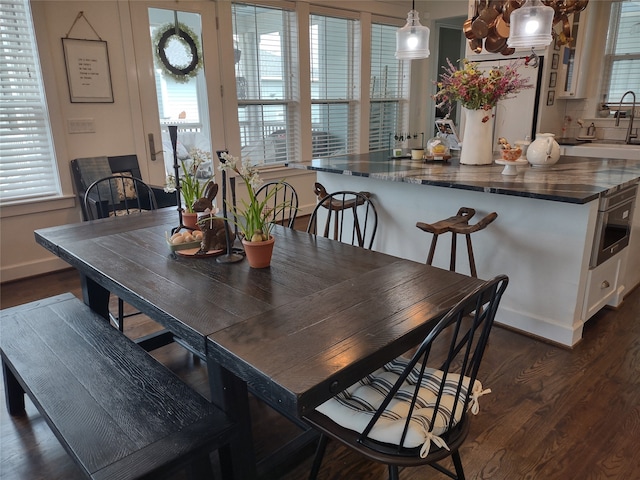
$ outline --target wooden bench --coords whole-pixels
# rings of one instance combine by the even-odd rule
[[[1,329],[0,348],[8,410],[11,415],[25,415],[24,393],[28,395],[64,447],[88,478],[107,479],[159,478],[187,467],[192,479],[213,478],[209,453],[217,449],[229,454],[227,446],[236,429],[224,413],[204,398],[70,293],[0,311]],[[226,463],[227,455],[220,455],[224,473]]]

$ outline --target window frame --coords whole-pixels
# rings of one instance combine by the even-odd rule
[[[322,17],[346,22],[346,34],[351,44],[347,52],[348,63],[345,79],[346,85],[344,98],[325,96],[313,96],[313,78],[309,79],[310,87],[309,96],[311,115],[312,159],[317,145],[323,145],[325,148],[318,148],[320,156],[326,156],[350,154],[358,150],[359,142],[360,106],[362,101],[361,74],[362,54],[356,55],[362,51],[361,45],[362,39],[362,22],[359,16],[336,10],[318,9],[309,11],[309,62],[312,67],[313,45],[311,37],[312,33],[313,17]],[[326,125],[321,125],[318,131],[313,122],[314,110],[323,110],[329,113],[342,105],[346,108],[346,135],[344,147],[326,155],[321,154],[332,145],[330,127]],[[319,136],[323,133],[327,133],[325,137]],[[319,64],[317,68],[323,68]]]
[[[636,61],[638,65],[636,69],[640,75],[640,44],[638,49],[635,53],[615,54],[616,42],[620,26],[622,11],[622,6],[625,1],[612,1],[609,12],[608,32],[604,56],[602,81],[600,98],[604,98],[606,102],[612,105],[619,105],[621,98],[610,98],[613,73],[615,63],[621,61]],[[632,96],[626,96],[623,106],[632,105]],[[633,3],[640,5],[640,1],[628,2]],[[636,95],[640,97],[640,93],[636,92]],[[629,89],[634,90],[633,85]],[[640,101],[639,97],[636,101]]]
[[[36,34],[38,30],[37,25],[45,20],[33,11],[29,1],[10,0],[11,4],[21,7],[24,16],[30,48],[35,55],[26,62],[31,61],[38,77],[36,80],[40,105],[40,111],[41,119],[44,123],[40,135],[46,138],[45,160],[36,162],[45,166],[49,175],[48,182],[41,183],[40,191],[34,192],[27,195],[15,195],[0,200],[2,207],[2,218],[30,213],[34,211],[46,211],[69,207],[69,201],[73,196],[63,194],[63,187],[68,183],[65,178],[64,186],[60,174],[58,160],[61,153],[57,151],[54,139],[60,135],[59,126],[54,133],[55,126],[50,122],[50,112],[52,108],[57,109],[58,105],[56,97],[47,97],[45,86],[44,63],[50,63],[48,56],[41,57],[43,50],[39,45]],[[9,116],[8,123],[15,122],[15,118]],[[46,206],[42,206],[43,201],[50,204]],[[26,36],[21,34],[20,39]],[[25,25],[18,28],[24,29]],[[38,206],[34,206],[37,202]]]
[[[298,47],[295,43],[295,37],[298,30],[296,9],[291,5],[286,4],[278,5],[267,5],[259,2],[243,1],[233,1],[230,6],[232,26],[231,31],[236,44],[236,5],[243,5],[259,9],[269,9],[281,11],[283,16],[288,15],[282,20],[289,25],[293,25],[294,32],[289,28],[282,31],[280,40],[285,57],[293,62],[283,61],[283,98],[271,99],[263,98],[260,85],[260,94],[255,98],[238,98],[239,85],[238,68],[233,69],[236,82],[237,119],[238,123],[240,145],[243,155],[251,158],[251,152],[260,151],[260,146],[255,141],[262,141],[263,159],[252,158],[252,163],[265,167],[279,167],[296,157],[299,147],[295,140],[299,133],[299,85],[296,81],[298,67]],[[268,128],[264,120],[248,127],[262,129],[263,135],[262,139],[249,137],[254,143],[243,145],[243,133],[244,123],[241,119],[241,109],[254,110],[250,114],[264,117],[264,108],[281,106],[285,116],[283,129],[277,129],[269,134],[264,134]],[[272,139],[275,157],[270,161],[266,158],[268,147],[266,139],[272,135],[277,135]],[[257,64],[253,66],[259,85],[263,78],[260,74],[260,64],[259,59]],[[284,137],[277,133],[284,129]],[[283,148],[285,156],[280,155]],[[243,77],[249,73],[244,72]],[[258,51],[260,46],[255,46]]]
[[[384,150],[393,148],[391,135],[396,132],[404,132],[408,131],[409,116],[409,102],[411,71],[411,61],[403,60],[397,60],[398,64],[397,80],[400,87],[397,95],[391,96],[381,96],[369,95],[369,137],[368,139],[369,151]],[[387,126],[385,122],[375,129],[383,131],[374,135],[374,130],[373,124],[374,120],[373,116],[374,104],[382,107],[385,105],[396,105],[394,132],[388,132],[389,138],[384,138],[385,134],[384,131]],[[388,27],[393,30],[393,44],[395,44],[395,32],[401,25],[396,24],[398,20],[380,17],[373,17],[370,24],[371,36],[371,42],[374,42],[373,33],[373,26],[376,25],[383,27]],[[369,78],[370,89],[373,89],[373,84],[374,72],[370,70],[370,80]],[[369,59],[370,68],[373,64],[373,48],[371,48]]]

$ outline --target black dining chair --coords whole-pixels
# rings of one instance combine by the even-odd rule
[[[94,181],[86,190],[83,200],[85,211],[89,220],[114,216],[121,216],[148,210],[157,210],[157,202],[153,189],[140,179],[126,174],[116,174]]]
[[[304,417],[307,422],[321,434],[310,476],[311,480],[317,477],[328,439],[335,439],[369,459],[388,465],[390,480],[398,480],[399,468],[428,465],[454,479],[465,479],[459,450],[469,431],[469,413],[478,414],[478,397],[489,392],[477,378],[478,372],[500,300],[508,284],[508,277],[501,275],[484,283],[468,294],[446,313],[419,346],[411,358],[399,357],[335,396]],[[455,473],[436,463],[450,456],[453,462]]]
[[[259,199],[263,199],[268,196],[271,195],[267,202],[266,207],[275,212],[273,222],[285,226],[289,228],[293,228],[298,210],[298,196],[294,187],[290,184],[284,181],[273,181],[263,184],[257,191],[255,196]]]
[[[319,200],[311,215],[307,229],[307,233],[312,233],[360,247],[371,249],[376,235],[378,221],[377,212],[368,192],[340,191],[321,196],[325,188],[316,183],[316,190]]]
[[[110,217],[119,217],[148,210],[157,210],[157,202],[152,188],[140,179],[124,174],[117,174],[112,176],[102,178],[92,183],[87,189],[84,195],[83,206],[89,220]],[[118,307],[117,314],[109,313],[110,319],[121,332],[124,328],[124,319],[139,314],[137,311],[125,314],[124,301],[118,297]]]

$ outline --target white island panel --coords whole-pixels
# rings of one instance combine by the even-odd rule
[[[570,347],[578,342],[582,336],[585,284],[597,213],[597,201],[581,204],[575,204],[402,182],[393,182],[357,176],[318,172],[318,180],[330,191],[341,190],[370,191],[379,213],[379,228],[374,245],[375,250],[421,262],[426,260],[431,236],[415,227],[417,221],[431,223],[456,214],[459,207],[471,207],[477,211],[472,224],[494,210],[499,217],[484,230],[471,235],[478,275],[485,280],[501,273],[507,274],[511,280],[502,302],[496,321],[500,323]],[[449,265],[450,233],[439,237],[434,265],[448,269]],[[457,271],[469,274],[465,237],[459,237]]]

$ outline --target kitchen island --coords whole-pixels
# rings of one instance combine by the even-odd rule
[[[546,168],[518,167],[518,176],[503,176],[501,165],[477,166],[460,165],[456,158],[443,162],[427,162],[390,158],[390,152],[383,151],[289,163],[289,167],[314,170],[327,191],[343,190],[370,191],[378,209],[379,227],[373,249],[417,261],[425,262],[431,236],[414,227],[417,221],[431,223],[455,214],[461,206],[474,208],[477,213],[471,224],[492,211],[498,212],[498,219],[486,229],[473,235],[474,252],[479,276],[486,279],[502,272],[510,276],[511,282],[496,320],[500,323],[565,346],[573,346],[581,339],[584,322],[605,305],[618,305],[631,287],[623,282],[627,248],[593,269],[589,265],[598,215],[599,200],[602,195],[637,183],[640,176],[640,163],[628,160],[562,157],[557,164]],[[448,268],[448,239],[441,239],[433,265]],[[458,272],[469,273],[464,242],[459,242]]]

